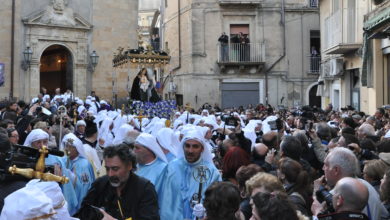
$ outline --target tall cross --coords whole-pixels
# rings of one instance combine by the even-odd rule
[[[148,118],[148,116],[144,115],[143,116],[143,111],[141,110],[138,116],[133,117],[137,119],[138,119],[140,123],[140,130],[142,133],[142,122],[143,118]]]
[[[73,114],[74,116],[73,120],[75,121],[73,121],[75,126],[76,126],[78,116],[77,111],[75,108],[73,113],[75,114]]]
[[[186,124],[190,123],[189,122],[189,112],[192,108],[190,104],[188,102],[184,107],[187,112],[187,115]]]
[[[125,105],[123,104],[122,103],[121,114],[122,118],[123,117],[125,109]]]

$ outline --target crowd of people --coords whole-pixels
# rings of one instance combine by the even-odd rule
[[[19,144],[40,150],[44,145],[50,149],[65,152],[63,157],[50,155],[45,159],[46,166],[54,166],[52,173],[69,178],[69,182],[64,184],[25,179],[3,178],[0,184],[0,219],[32,219],[44,216],[49,219],[161,219],[165,220],[202,219],[253,220],[276,219],[280,220],[327,219],[366,219],[375,220],[390,219],[390,110],[379,107],[373,116],[356,111],[351,107],[334,110],[331,104],[324,110],[307,106],[297,109],[276,109],[271,106],[260,105],[220,110],[218,106],[207,105],[197,111],[178,107],[168,119],[129,114],[125,109],[114,109],[106,102],[93,93],[84,100],[74,97],[70,90],[63,94],[58,91],[53,98],[43,93],[29,103],[10,101],[1,103],[0,156],[22,149]],[[0,172],[7,172],[0,163]]]

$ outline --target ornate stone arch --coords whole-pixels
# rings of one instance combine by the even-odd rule
[[[60,45],[66,48],[72,56],[73,66],[73,91],[76,96],[85,97],[86,95],[87,81],[88,44],[88,32],[92,30],[92,25],[79,15],[77,13],[73,13],[71,9],[65,7],[64,11],[68,11],[69,13],[63,15],[75,21],[75,23],[70,23],[62,22],[64,18],[60,17],[56,20],[56,16],[47,18],[48,12],[53,9],[49,6],[45,9],[22,20],[26,28],[25,35],[26,46],[30,46],[33,52],[33,54],[29,70],[20,74],[20,78],[24,85],[25,86],[21,86],[20,93],[22,98],[28,101],[33,97],[37,95],[40,89],[39,87],[40,81],[40,58],[45,50],[52,45]]]

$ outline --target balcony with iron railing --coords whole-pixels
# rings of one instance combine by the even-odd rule
[[[317,55],[310,55],[309,57],[308,55],[310,65],[309,72],[309,74],[319,74],[320,72],[321,61],[321,57]]]
[[[222,5],[229,5],[233,4],[238,5],[236,4],[243,5],[253,5],[260,4],[265,0],[219,0],[219,4]]]
[[[325,18],[325,40],[324,53],[329,55],[332,54],[347,54],[355,51],[361,47],[361,43],[356,42],[356,12],[354,8],[345,8],[347,9],[338,10],[331,15]]]
[[[259,63],[263,62],[263,55],[264,53],[263,48],[264,50],[263,44],[259,43],[248,43],[244,44],[240,43],[235,43],[225,44],[221,43],[223,44],[218,44],[218,63]]]
[[[221,69],[225,69],[227,67],[238,67],[241,69],[248,67],[255,66],[259,72],[264,66],[264,55],[265,53],[264,48],[264,44],[260,43],[248,43],[244,44],[240,43],[229,43],[225,44],[220,42],[217,47],[218,53],[218,57],[217,62]]]

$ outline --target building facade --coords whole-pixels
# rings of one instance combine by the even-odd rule
[[[390,34],[390,0],[377,0],[373,2],[375,7],[373,7],[371,11],[365,15],[364,26],[362,56],[363,61],[362,70],[362,85],[361,93],[365,95],[361,99],[363,105],[365,106],[364,111],[368,112],[371,114],[375,113],[377,107],[390,104]]]
[[[384,1],[326,0],[321,0],[319,5],[320,9],[321,37],[321,52],[322,56],[321,65],[321,74],[319,78],[319,93],[322,97],[322,101],[323,107],[330,103],[337,109],[350,105],[356,109],[370,114],[374,113],[376,108],[389,103],[388,92],[388,83],[387,57],[389,44],[386,36],[386,27],[388,28],[388,20],[382,18],[388,14],[388,7],[390,1]]]
[[[200,107],[205,103],[212,104],[216,103],[225,108],[232,107],[245,106],[249,104],[268,103],[274,106],[281,105],[290,107],[309,104],[314,105],[321,105],[319,97],[316,96],[317,80],[319,72],[320,49],[319,28],[319,12],[317,6],[317,1],[297,0],[257,0],[249,1],[227,0],[209,0],[205,1],[185,0],[162,0],[162,48],[170,51],[171,61],[163,77],[166,82],[164,92],[166,97],[176,98],[179,104],[189,103],[196,108]],[[223,32],[228,36],[227,45],[217,41]]]
[[[3,1],[0,7],[0,11],[2,16],[0,46],[0,61],[2,68],[3,83],[0,88],[0,96],[5,97],[13,97],[29,101],[39,93],[41,87],[46,87],[49,93],[54,93],[54,88],[61,88],[62,93],[67,89],[71,89],[75,95],[84,98],[91,90],[95,90],[103,99],[111,100],[113,88],[113,73],[112,62],[113,54],[119,46],[137,48],[137,23],[138,1],[117,0],[115,3],[103,0],[85,0],[81,1],[69,0],[31,0],[15,1]],[[115,77],[119,87],[126,88],[127,73],[118,72]],[[94,51],[100,57],[96,66],[91,63],[91,55]],[[126,89],[118,91],[120,95],[127,95]],[[31,52],[30,60],[24,59]]]
[[[153,46],[154,49],[157,50],[159,49],[159,44],[160,40],[159,37],[160,35],[159,30],[160,20],[159,22],[160,14],[160,6],[161,0],[143,0],[139,1],[138,22],[138,27],[139,35],[140,43],[145,49],[149,45]]]
[[[335,109],[339,109],[345,106],[350,105],[358,110],[365,108],[365,105],[361,105],[361,99],[364,99],[365,94],[361,92],[361,73],[362,61],[361,57],[363,41],[363,22],[364,15],[370,11],[372,6],[371,1],[339,0],[320,0],[321,37],[322,71],[319,81],[322,99],[323,107],[331,103]]]

